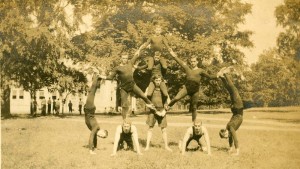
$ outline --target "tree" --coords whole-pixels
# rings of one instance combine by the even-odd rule
[[[300,102],[300,81],[297,79],[300,79],[300,32],[299,34],[300,26],[300,12],[299,14],[300,8],[300,2],[297,0],[284,0],[284,4],[277,6],[275,11],[275,15],[277,19],[277,23],[284,28],[284,31],[279,34],[277,41],[278,50],[282,59],[286,66],[289,71],[290,80],[291,86],[294,90],[286,92],[287,97],[295,98],[295,102],[298,106]],[[294,86],[295,84],[295,88],[293,86]],[[296,93],[296,98],[295,96]]]
[[[299,104],[299,99],[297,99],[297,81],[291,71],[275,48],[264,52],[263,54],[259,56],[259,61],[251,67],[253,73],[250,77],[253,83],[253,99],[257,106],[287,106],[292,105]]]
[[[72,31],[74,29],[66,20],[64,9],[67,6],[60,3],[62,2],[38,0],[40,1],[6,1],[0,5],[1,12],[0,19],[1,50],[0,61],[2,66],[1,69],[1,75],[3,75],[3,79],[11,79],[26,90],[30,92],[32,98],[35,98],[35,94],[37,90],[46,87],[59,83],[59,77],[72,72],[72,70],[69,70],[60,63],[59,58],[64,57],[66,52],[71,56],[77,56],[71,54],[76,52],[68,36]],[[78,76],[69,76],[73,79],[67,83],[72,83],[77,82]],[[4,98],[3,105],[9,105],[4,102],[10,99],[8,98]],[[83,78],[79,78],[81,83],[85,80]],[[11,112],[5,112],[8,114]],[[4,96],[7,97],[6,93]]]
[[[277,40],[277,44],[279,48],[280,52],[282,52],[286,57],[290,57],[294,59],[299,61],[300,59],[300,35],[299,31],[300,27],[299,23],[300,21],[300,12],[299,14],[300,6],[300,2],[297,0],[284,0],[284,4],[277,6],[275,11],[275,15],[277,19],[277,24],[281,25],[284,29],[284,32],[281,32]]]

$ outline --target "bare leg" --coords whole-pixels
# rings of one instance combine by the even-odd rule
[[[154,91],[155,87],[154,83],[151,81],[149,84],[147,92],[147,96],[148,98],[151,97]]]
[[[145,150],[146,151],[150,150],[149,149],[152,136],[153,127],[149,127],[147,134],[147,138]]]
[[[168,145],[167,133],[167,129],[162,127],[161,129],[162,133],[163,141],[164,139],[165,149],[167,150],[171,152],[172,152],[172,150]]]
[[[148,104],[152,104],[152,102],[146,97],[141,89],[136,85],[134,85],[133,90],[133,91],[136,95],[144,100],[144,102],[146,102]]]

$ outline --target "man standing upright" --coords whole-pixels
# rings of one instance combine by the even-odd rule
[[[44,117],[46,114],[46,99],[44,98],[42,98],[41,103],[41,113]]]
[[[51,101],[50,96],[47,102],[47,112],[48,110],[47,114],[50,115],[51,113]]]
[[[79,110],[80,116],[82,114],[82,110],[83,102],[81,98],[79,100]]]
[[[73,107],[72,109],[73,103],[72,105],[71,99],[68,104],[69,112],[70,113],[72,113]]]
[[[153,93],[147,93],[147,94],[151,100],[157,110],[156,112],[151,110],[148,116],[147,121],[146,123],[150,126],[149,127],[147,134],[147,138],[145,151],[149,150],[150,146],[150,143],[152,135],[153,127],[155,126],[156,120],[158,123],[158,125],[161,129],[163,139],[165,146],[164,144],[165,149],[172,152],[172,149],[168,146],[167,131],[167,124],[166,113],[164,107],[166,103],[167,99],[167,97],[163,95],[161,90],[160,88],[160,84],[162,81],[162,77],[159,75],[155,75],[153,78],[153,82],[155,86],[155,89],[151,92]]]

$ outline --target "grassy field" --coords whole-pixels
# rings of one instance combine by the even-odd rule
[[[135,152],[127,151],[121,151],[114,157],[110,157],[112,150],[114,133],[117,125],[121,123],[121,116],[116,116],[98,115],[97,118],[101,128],[109,130],[109,138],[98,140],[98,148],[95,155],[89,155],[87,147],[87,143],[89,135],[89,131],[84,122],[84,116],[72,116],[58,117],[52,116],[32,118],[21,117],[3,120],[1,120],[1,134],[2,138],[1,147],[1,168],[5,169],[24,168],[43,168],[48,169],[55,168],[77,168],[81,169],[86,168],[112,168],[121,169],[125,168],[138,169],[143,168],[156,169],[165,168],[163,169],[184,168],[188,169],[195,168],[214,168],[218,169],[223,168],[263,168],[289,168],[300,168],[300,108],[290,108],[260,109],[250,109],[244,112],[244,121],[238,133],[241,152],[240,156],[231,156],[226,152],[228,147],[227,140],[220,139],[218,135],[219,129],[224,128],[231,115],[228,110],[216,111],[218,110],[203,111],[199,111],[198,118],[202,119],[209,131],[212,148],[212,157],[200,151],[188,152],[184,157],[180,154],[177,146],[178,140],[182,138],[187,127],[191,125],[191,118],[190,114],[182,113],[173,113],[168,115],[168,135],[170,147],[174,150],[170,153],[163,149],[163,143],[161,133],[159,128],[155,126],[151,144],[153,144],[148,152],[143,151],[146,142],[147,126],[145,125],[146,115],[140,115],[132,118],[133,122],[137,126],[143,155],[139,157]]]

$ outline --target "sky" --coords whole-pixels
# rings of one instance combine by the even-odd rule
[[[253,31],[253,35],[250,38],[253,43],[254,43],[254,47],[250,49],[245,49],[241,50],[246,54],[245,61],[249,64],[255,63],[258,59],[258,56],[263,53],[263,51],[276,46],[276,40],[282,28],[276,24],[276,19],[274,14],[276,6],[283,4],[284,0],[241,0],[245,2],[252,4],[252,13],[247,15],[245,24],[240,27],[241,31],[245,29]]]
[[[246,14],[246,19],[245,24],[240,26],[240,30],[247,30],[254,31],[250,39],[254,43],[254,47],[250,49],[241,49],[245,54],[245,59],[246,63],[251,64],[257,62],[259,55],[263,53],[263,51],[271,48],[276,46],[276,40],[282,28],[276,24],[276,19],[274,13],[276,6],[283,4],[284,0],[242,0],[240,1],[252,4],[252,13],[247,15]],[[85,24],[80,25],[80,31],[77,33],[82,33],[86,31],[90,31],[92,28],[92,24],[91,19],[93,18],[89,15],[90,16],[84,16],[83,20],[85,21]],[[69,18],[72,18],[72,7],[70,6],[65,10],[70,14]]]

